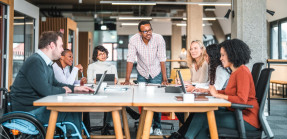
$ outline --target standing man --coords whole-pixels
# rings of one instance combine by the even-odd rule
[[[52,95],[67,93],[71,93],[74,91],[93,91],[91,88],[83,86],[77,87],[70,85],[60,83],[55,79],[54,74],[52,67],[53,61],[51,60],[56,60],[60,58],[63,51],[63,47],[62,34],[52,31],[48,31],[41,34],[38,47],[40,49],[26,60],[18,73],[14,82],[11,88],[11,93],[12,111],[24,111],[33,113],[39,121],[43,124],[48,123],[50,114],[50,111],[45,108],[47,107],[37,107],[33,106],[33,102],[39,99],[47,96]],[[74,123],[80,132],[81,126],[81,113],[63,113],[59,113],[57,121],[69,121]],[[73,128],[67,126],[68,130],[73,130]]]
[[[152,27],[149,21],[141,21],[138,26],[139,33],[136,34],[130,38],[128,48],[127,62],[126,77],[125,82],[121,83],[125,85],[130,85],[130,76],[133,66],[134,61],[135,61],[137,57],[137,69],[138,73],[137,80],[139,82],[143,82],[150,83],[167,85],[168,83],[166,73],[165,60],[166,62],[166,49],[165,42],[162,36],[158,34],[152,32]],[[161,123],[161,113],[154,113],[154,126],[153,124],[154,131],[151,127],[151,134],[153,131],[154,135],[162,135],[161,126],[160,121]]]

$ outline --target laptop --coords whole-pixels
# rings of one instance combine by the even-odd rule
[[[184,83],[180,70],[177,70],[177,73],[179,76],[181,84],[181,86],[168,86],[165,88],[165,92],[168,93],[183,93],[181,92],[186,93],[186,91]]]
[[[103,73],[99,81],[96,89],[93,93],[89,92],[75,92],[68,95],[95,95],[99,92],[102,82],[103,82],[107,72],[107,69],[104,73],[104,75]]]
[[[107,82],[107,85],[114,85],[115,84],[114,80],[115,82],[115,74],[106,74],[104,80],[102,81]],[[96,74],[96,79],[97,83],[95,84],[98,84],[98,80],[99,82],[103,74]]]

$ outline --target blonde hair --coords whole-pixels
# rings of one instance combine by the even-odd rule
[[[197,64],[198,64],[197,66],[198,68],[202,66],[205,60],[204,57],[206,55],[206,51],[205,47],[201,41],[199,40],[196,40],[192,41],[190,45],[193,43],[197,43],[202,50],[202,52],[200,56],[199,56],[200,58],[198,62],[198,63],[196,61],[194,58],[192,58],[190,50],[191,47],[190,47],[188,52],[187,55],[187,66],[190,68],[192,68],[193,64]]]

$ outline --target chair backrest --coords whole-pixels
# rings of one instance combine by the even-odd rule
[[[271,73],[275,70],[271,68],[266,68],[262,70],[260,76],[258,80],[258,83],[256,87],[256,97],[260,107],[259,110],[259,120],[262,126],[262,128],[266,135],[270,138],[274,136],[268,124],[264,115],[264,108],[268,91],[269,89],[269,85],[270,83]]]
[[[251,73],[253,78],[254,84],[256,87],[258,82],[259,77],[262,67],[264,64],[265,63],[259,62],[257,63],[256,63],[253,65]]]
[[[2,97],[2,104],[3,114],[7,113],[12,111],[10,98],[10,94],[6,88],[0,88],[0,90]]]

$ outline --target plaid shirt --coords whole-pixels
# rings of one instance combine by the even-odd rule
[[[146,45],[142,39],[142,38],[138,32],[137,34],[136,34],[130,38],[128,48],[127,62],[135,62],[137,57],[137,69],[140,75],[141,75],[147,79],[149,78],[149,75],[153,78],[158,75],[161,71],[160,61],[161,62],[165,62],[166,60],[166,49],[165,42],[162,36],[158,34],[152,32],[152,36],[147,45]]]

